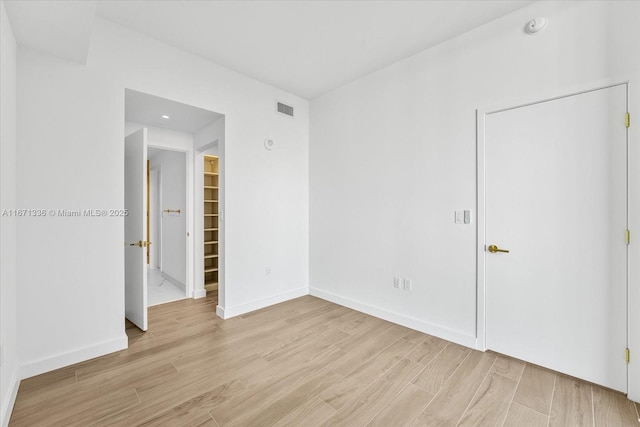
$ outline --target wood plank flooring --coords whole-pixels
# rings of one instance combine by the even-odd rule
[[[304,426],[551,426],[640,426],[637,406],[621,394],[492,352],[482,353],[309,296],[303,297],[224,321],[215,316],[215,294],[199,300],[184,300],[149,308],[149,331],[144,333],[127,323],[130,348],[22,381],[9,426]]]

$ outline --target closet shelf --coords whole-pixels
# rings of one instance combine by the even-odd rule
[[[204,232],[212,232],[216,234],[205,235],[205,239],[218,239],[219,224],[218,201],[220,187],[219,186],[219,158],[216,156],[205,156],[204,161],[203,204]],[[218,240],[205,240],[203,247],[204,251],[203,256],[204,285],[207,292],[217,291],[218,287],[219,261],[219,249]]]

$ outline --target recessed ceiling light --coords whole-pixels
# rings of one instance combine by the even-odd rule
[[[171,116],[165,115],[160,116],[164,119],[169,119],[170,117]]]

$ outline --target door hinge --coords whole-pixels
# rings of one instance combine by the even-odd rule
[[[630,113],[627,112],[625,115],[625,125],[628,129],[630,126]]]
[[[629,348],[626,348],[625,351],[625,359],[627,363],[630,363],[630,352]]]
[[[626,229],[628,230],[625,230],[625,240],[627,245],[631,244],[630,243],[630,230]]]

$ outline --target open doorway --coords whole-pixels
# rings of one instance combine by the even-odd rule
[[[204,147],[215,141],[217,148],[224,139],[224,115],[144,93],[125,89],[125,131],[126,139],[137,133],[144,139],[145,153],[134,160],[139,163],[143,161],[146,178],[141,193],[145,199],[145,214],[140,214],[139,220],[146,224],[138,237],[126,237],[134,242],[139,240],[144,247],[144,265],[134,270],[141,272],[135,280],[125,279],[126,295],[132,294],[141,295],[135,301],[135,311],[130,301],[125,300],[127,318],[133,317],[132,311],[142,312],[139,317],[146,319],[146,308],[150,306],[186,298],[199,298],[207,296],[202,269],[204,254],[204,236],[202,220],[202,173],[197,174],[201,167],[201,158]],[[220,159],[220,176],[217,184],[222,194],[223,182],[223,159]],[[223,259],[221,255],[216,261],[218,268],[222,271]],[[223,242],[219,241],[216,248],[219,253],[223,253]],[[222,211],[222,197],[214,209]],[[130,263],[131,257],[125,257],[125,271]],[[145,289],[130,293],[131,286]],[[218,282],[218,289],[224,285],[221,278]],[[221,224],[217,225],[222,235],[224,230]],[[136,257],[134,263],[138,264],[140,257]],[[129,160],[125,156],[125,167]],[[131,185],[125,182],[125,189]]]
[[[195,153],[196,177],[195,181],[197,190],[195,211],[196,219],[196,228],[203,231],[196,238],[196,280],[203,282],[207,296],[213,298],[219,305],[221,284],[223,276],[223,261],[224,253],[222,249],[224,237],[224,230],[222,226],[224,218],[224,212],[221,205],[223,187],[222,182],[222,174],[220,150],[220,139],[200,143]],[[202,239],[202,246],[198,243]]]
[[[147,151],[148,155],[148,194],[147,227],[149,239],[152,243],[147,248],[148,279],[147,284],[147,305],[152,306],[187,298],[187,246],[188,242],[187,211],[187,165],[186,152],[161,149],[149,146]]]

